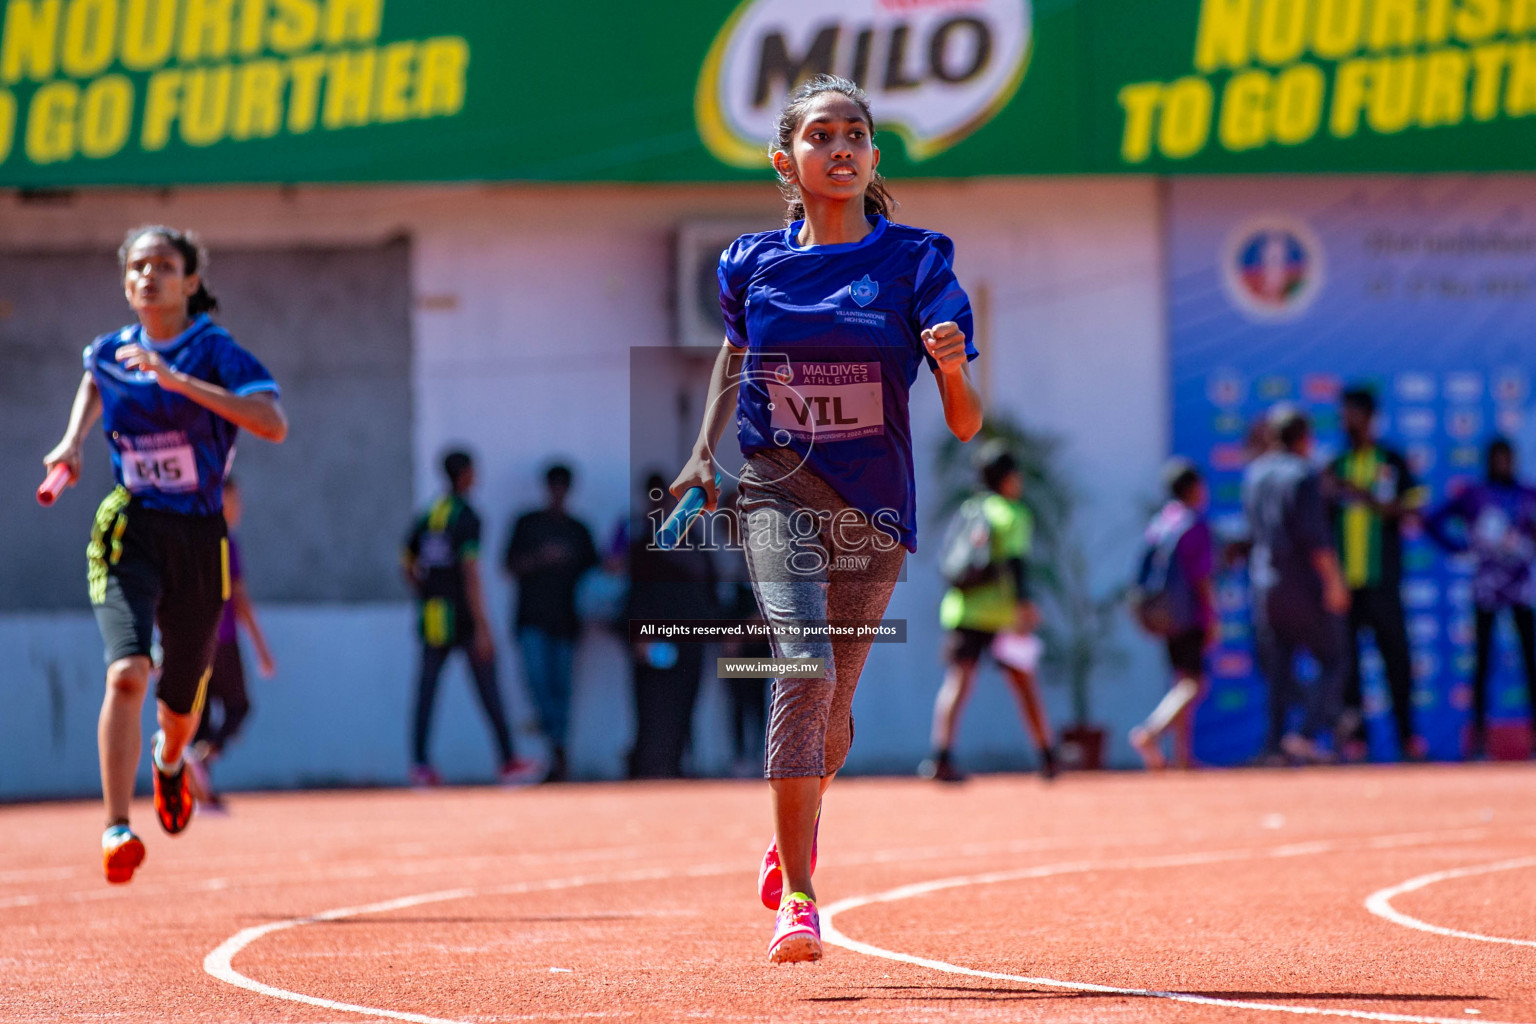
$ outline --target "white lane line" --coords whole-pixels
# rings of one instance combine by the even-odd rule
[[[1536,856],[1442,871],[1420,876],[1372,894],[1367,898],[1364,905],[1369,912],[1399,925],[1433,934],[1476,941],[1531,947],[1536,947],[1536,940],[1492,936],[1438,926],[1410,916],[1393,908],[1390,901],[1398,896],[1444,881],[1536,866]]]
[[[472,1024],[467,1022],[331,1000],[269,985],[246,976],[233,967],[233,958],[256,940],[273,933],[312,924],[479,896],[508,895],[555,891],[594,885],[654,881],[687,877],[703,877],[742,872],[741,864],[701,866],[685,870],[652,869],[606,875],[575,877],[481,889],[465,888],[426,893],[354,907],[335,909],[304,917],[287,919],[242,929],[204,957],[203,967],[207,974],[231,985],[269,997],[328,1009],[413,1022],[417,1024]]]
[[[208,954],[203,965],[206,973],[229,984],[267,996],[328,1009],[414,1022],[418,1024],[469,1024],[461,1021],[341,1002],[290,991],[265,984],[239,973],[232,966],[233,957],[253,941],[271,933],[307,924],[336,920],[364,914],[380,913],[429,903],[462,898],[474,895],[472,888],[422,894],[356,907],[338,909],[304,918],[289,919],[243,929]]]
[[[696,866],[685,870],[650,869],[607,875],[583,876],[487,888],[445,890],[278,921],[243,929],[208,954],[203,962],[205,973],[229,984],[267,997],[341,1011],[428,1024],[464,1024],[468,1022],[346,1003],[271,986],[242,974],[233,967],[232,959],[257,939],[286,929],[426,904],[480,896],[511,895],[561,890],[596,885],[727,875],[744,871],[741,863]],[[1121,867],[1128,863],[1141,867],[1166,867],[1268,857],[1297,855],[1295,845],[1262,849],[1149,857],[1134,861],[1087,861],[971,876],[989,882]],[[848,939],[830,925],[837,911],[950,887],[943,881],[903,887],[879,896],[842,901],[823,911],[823,928],[828,940],[866,954],[930,966],[939,964],[885,951]],[[1400,846],[1474,840],[1485,836],[1485,829],[1462,829],[1438,833],[1429,832],[1312,844],[1310,852],[1321,853],[1389,840]],[[1139,995],[1171,995],[1057,981],[1055,987]],[[1051,985],[1043,979],[1020,979],[946,965],[934,968],[1002,980],[1022,980]],[[1364,1018],[1442,1024],[1434,1018],[1381,1016]],[[1190,996],[1185,1001],[1203,1000],[1221,1005],[1247,1006],[1237,1002]],[[983,884],[962,879],[954,884]],[[853,858],[866,863],[876,859]],[[1290,1012],[1293,1007],[1275,1007]]]
[[[956,975],[1059,989],[1168,1000],[1183,1003],[1291,1014],[1419,1024],[1455,1024],[1467,1017],[1437,1017],[1329,1007],[1315,1007],[1223,998],[1178,992],[1135,988],[980,970],[886,949],[851,938],[836,926],[837,915],[865,906],[898,901],[963,887],[1098,871],[1146,870],[1269,857],[1285,857],[1345,850],[1344,843],[1314,843],[1283,846],[1261,851],[1233,851],[1127,859],[1115,861],[1089,861],[947,878],[894,888],[881,893],[841,900],[820,910],[823,941],[866,955]],[[1413,839],[1434,842],[1428,833]],[[1536,857],[1527,861],[1506,863],[1536,863]],[[1414,845],[1407,842],[1397,842],[1392,845]]]

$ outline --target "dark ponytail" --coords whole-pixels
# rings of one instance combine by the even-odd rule
[[[777,120],[775,140],[769,153],[781,151],[791,153],[794,136],[815,98],[829,92],[841,94],[856,104],[862,112],[873,138],[876,128],[866,93],[853,81],[833,75],[822,74],[805,81],[792,91]],[[864,211],[866,216],[879,215],[890,219],[898,205],[888,190],[885,180],[876,170],[872,175],[865,192]],[[805,213],[799,186],[780,177],[779,187],[787,203],[786,224],[804,219]]]
[[[130,249],[141,239],[147,236],[161,237],[182,255],[184,263],[183,270],[184,275],[199,274],[199,284],[195,293],[188,299],[187,312],[191,318],[218,311],[218,300],[207,288],[205,277],[209,259],[207,250],[197,235],[190,231],[182,231],[162,225],[148,225],[130,230],[118,252],[120,267],[125,272]]]

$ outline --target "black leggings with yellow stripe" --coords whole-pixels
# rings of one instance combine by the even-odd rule
[[[160,627],[162,658],[156,695],[174,714],[200,714],[217,637],[217,627],[229,590],[227,536],[223,515],[195,516],[142,508],[124,488],[117,488],[100,505],[87,552],[90,599],[103,639],[107,664],[135,655],[153,657],[153,627]]]

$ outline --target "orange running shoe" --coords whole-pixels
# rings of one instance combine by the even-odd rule
[[[127,825],[115,825],[108,828],[103,835],[103,862],[106,879],[110,884],[124,884],[130,881],[136,869],[143,861],[145,854],[144,844]]]
[[[157,732],[152,749],[157,753],[152,759],[154,799],[155,808],[160,825],[169,834],[177,834],[184,830],[192,819],[195,803],[190,787],[185,759],[175,774],[167,774],[160,769],[158,755],[162,738]]]

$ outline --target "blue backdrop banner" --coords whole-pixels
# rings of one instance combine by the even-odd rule
[[[1528,179],[1418,177],[1388,178],[1226,180],[1178,179],[1171,184],[1168,270],[1174,449],[1202,466],[1211,482],[1213,523],[1221,537],[1241,534],[1240,479],[1249,457],[1248,430],[1274,402],[1291,401],[1311,412],[1317,425],[1319,462],[1340,451],[1339,391],[1356,382],[1374,387],[1380,404],[1379,429],[1386,443],[1404,453],[1436,505],[1463,482],[1481,476],[1483,447],[1494,434],[1508,435],[1529,457],[1536,457],[1536,418],[1531,415],[1532,364],[1536,361],[1536,199]],[[1472,629],[1468,562],[1446,556],[1411,521],[1406,529],[1404,598],[1413,655],[1417,724],[1436,758],[1457,758],[1471,703]],[[1245,572],[1238,566],[1220,576],[1221,642],[1212,658],[1212,690],[1197,714],[1195,754],[1205,763],[1240,764],[1261,752],[1266,726],[1266,688],[1254,664]],[[1524,722],[1527,702],[1508,621],[1500,623],[1488,706],[1493,724]],[[1368,643],[1361,658],[1373,758],[1395,758],[1397,747],[1379,657]]]

